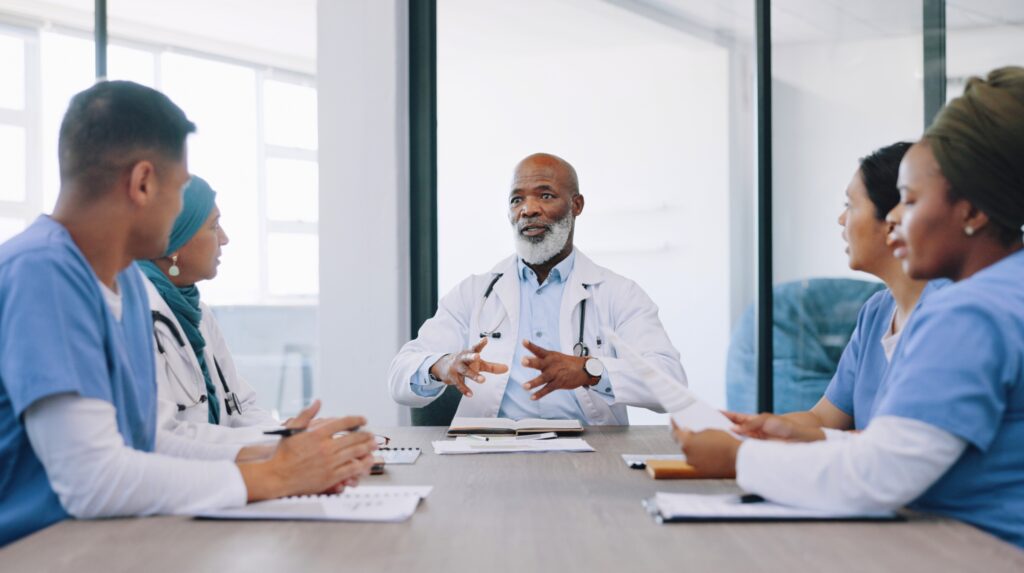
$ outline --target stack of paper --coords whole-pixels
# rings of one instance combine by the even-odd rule
[[[319,520],[342,521],[391,522],[404,521],[412,516],[420,502],[432,491],[432,486],[361,486],[347,489],[342,493],[337,495],[299,496],[253,503],[240,508],[217,510],[196,514],[196,518],[238,520]]]
[[[806,520],[810,521],[825,520],[896,520],[900,517],[894,512],[889,511],[875,512],[834,512],[796,508],[765,501],[750,503],[743,503],[739,495],[727,495],[677,494],[658,492],[655,497],[644,501],[644,505],[659,523],[691,521],[745,521]]]
[[[507,435],[521,435],[554,432],[560,435],[580,435],[583,431],[583,426],[579,420],[554,419],[550,420],[542,419],[530,419],[514,420],[506,418],[480,418],[454,417],[448,432],[449,437],[468,434]]]
[[[432,441],[435,453],[440,455],[457,454],[540,452],[592,452],[595,450],[582,438],[562,438],[543,440],[526,440],[500,437],[482,441],[466,437],[450,441]]]

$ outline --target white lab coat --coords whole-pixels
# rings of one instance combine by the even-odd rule
[[[204,353],[209,372],[215,387],[220,407],[220,423],[216,425],[208,423],[208,405],[199,398],[206,395],[205,382],[197,359],[185,336],[184,331],[169,306],[149,280],[144,280],[151,310],[169,319],[174,325],[185,344],[180,345],[168,326],[154,320],[156,374],[158,389],[158,411],[160,427],[175,434],[204,441],[219,443],[245,444],[264,441],[268,438],[261,433],[268,428],[280,428],[281,423],[269,413],[256,405],[256,392],[238,375],[234,361],[210,308],[201,302],[202,319],[200,323],[200,330],[206,342]],[[228,388],[237,395],[241,413],[228,414],[224,401],[225,392],[217,368],[218,364]]]
[[[578,339],[581,301],[587,300],[584,338],[592,356],[598,357],[604,365],[615,397],[613,405],[586,387],[573,390],[586,417],[585,422],[592,425],[628,425],[626,405],[643,407],[662,412],[663,408],[641,380],[636,377],[624,360],[617,358],[607,342],[599,339],[603,328],[610,328],[663,372],[684,386],[687,382],[678,351],[672,345],[659,319],[657,306],[636,283],[594,263],[577,249],[575,263],[564,290],[559,321],[560,352],[570,354]],[[391,363],[388,374],[391,396],[400,404],[415,407],[425,406],[437,398],[418,396],[410,386],[422,366],[433,363],[444,355],[469,348],[479,341],[481,331],[499,331],[502,337],[490,339],[482,354],[483,360],[510,365],[517,347],[527,335],[519,332],[520,298],[517,257],[512,255],[494,267],[490,272],[471,276],[464,280],[441,300],[437,313],[422,326],[417,338],[405,344]],[[501,375],[485,374],[484,384],[466,381],[473,392],[473,398],[462,397],[456,415],[472,417],[497,417],[509,377],[507,373]],[[484,292],[497,274],[501,274],[490,296],[484,299]]]

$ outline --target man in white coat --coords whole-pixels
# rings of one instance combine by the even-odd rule
[[[497,264],[491,271],[466,278],[441,300],[437,313],[421,327],[417,338],[404,345],[389,367],[389,381],[392,398],[401,404],[421,408],[436,399],[449,384],[463,393],[456,416],[563,419],[577,419],[592,425],[627,424],[626,405],[662,410],[657,400],[625,361],[618,358],[601,333],[611,330],[644,355],[657,368],[684,386],[687,381],[677,353],[658,318],[658,308],[636,283],[595,264],[573,245],[575,219],[583,213],[584,203],[574,168],[567,161],[549,154],[533,154],[517,164],[508,198],[508,211],[517,253]]]

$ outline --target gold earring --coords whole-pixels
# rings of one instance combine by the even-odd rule
[[[964,230],[965,234],[969,237],[971,237],[975,234],[975,230],[973,226],[969,225],[964,228]]]
[[[171,256],[172,264],[168,270],[168,274],[173,277],[176,277],[180,275],[180,269],[177,264],[178,258],[178,253]]]

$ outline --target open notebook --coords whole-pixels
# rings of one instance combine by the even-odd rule
[[[679,427],[697,432],[708,429],[725,430],[740,439],[744,438],[732,432],[733,423],[718,410],[700,398],[681,383],[670,378],[656,368],[610,329],[606,328],[603,332],[620,359],[624,359],[630,367],[643,381]]]
[[[580,435],[583,431],[583,426],[579,420],[556,420],[530,419],[514,420],[506,418],[480,418],[454,417],[448,432],[448,437],[470,434],[495,434],[522,435],[539,433],[554,432],[560,435]]]
[[[201,519],[250,520],[311,520],[377,522],[397,522],[404,521],[411,517],[419,504],[432,490],[432,486],[360,486],[353,488],[347,488],[343,493],[335,495],[299,496],[253,503],[238,508],[208,511],[194,516]]]
[[[740,496],[733,494],[679,494],[658,492],[654,497],[644,501],[645,507],[658,523],[673,522],[714,521],[818,521],[845,520],[892,521],[901,519],[899,515],[890,511],[861,513],[855,512],[835,512],[797,508],[764,501],[753,503],[742,503]]]

